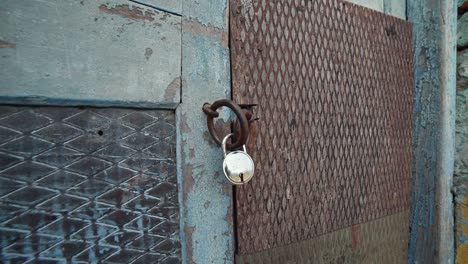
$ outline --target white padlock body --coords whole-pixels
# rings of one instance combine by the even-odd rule
[[[250,181],[254,174],[254,163],[251,157],[246,153],[242,151],[234,151],[226,155],[223,163],[223,167],[224,173],[227,179],[232,183],[238,185],[244,184]]]

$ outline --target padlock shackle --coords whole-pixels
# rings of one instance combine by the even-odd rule
[[[230,137],[234,135],[235,134],[231,133],[227,135],[223,138],[222,142],[221,146],[222,144],[223,154],[224,152],[224,157],[226,157],[227,153],[227,149],[226,144],[227,146],[227,141]],[[242,145],[243,149],[244,152],[247,153],[246,146],[244,145],[246,144]]]

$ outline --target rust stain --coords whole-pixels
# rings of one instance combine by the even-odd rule
[[[180,125],[181,128],[181,132],[186,133],[190,133],[192,131],[187,122],[187,118],[185,114],[183,116],[182,114]]]
[[[191,158],[191,159],[195,157],[195,150],[192,148],[190,148],[189,151],[189,158]]]
[[[16,48],[16,44],[11,43],[6,41],[0,40],[0,48]]]
[[[177,77],[170,83],[166,89],[164,97],[165,100],[169,101],[173,101],[179,93],[181,88],[181,81],[180,77]]]
[[[212,24],[207,25],[207,26],[203,24],[196,20],[187,20],[184,24],[183,30],[184,32],[193,33],[193,34],[207,37],[212,38],[220,39],[223,47],[228,47],[228,43],[229,39],[228,36],[228,32],[216,27],[211,25]]]
[[[105,4],[101,4],[98,9],[103,12],[124,17],[128,19],[138,21],[138,20],[149,21],[154,21],[154,17],[155,13],[152,11],[145,10],[141,8],[137,7],[132,8],[127,4],[116,5],[115,7],[109,7]]]
[[[193,185],[193,169],[192,165],[187,165],[186,164],[185,169],[183,172],[183,200],[186,201],[187,199],[187,194],[192,191]]]
[[[189,264],[194,264],[193,259],[193,254],[192,239],[192,235],[195,230],[195,228],[193,227],[185,227],[184,230],[186,238],[187,252],[187,260]]]
[[[358,245],[359,237],[359,225],[353,225],[351,228],[352,244],[352,246],[354,250],[357,249]]]
[[[203,133],[203,137],[206,142],[211,146],[215,146],[217,145],[213,138],[212,138],[210,133],[208,131],[204,131]]]
[[[468,12],[468,2],[465,2],[461,4],[458,8],[458,15],[462,15],[467,12]]]
[[[256,123],[255,121],[250,123],[250,133],[247,145],[248,150],[249,149],[254,149],[255,147],[255,143],[257,135],[257,121]]]

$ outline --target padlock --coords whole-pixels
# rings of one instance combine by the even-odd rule
[[[227,154],[226,146],[227,140],[234,134],[229,134],[223,139],[222,144],[223,151],[224,153],[223,170],[226,177],[232,184],[239,185],[245,184],[251,180],[254,174],[254,163],[251,157],[247,153],[245,145],[243,145],[243,151],[237,150],[238,151],[233,151]]]

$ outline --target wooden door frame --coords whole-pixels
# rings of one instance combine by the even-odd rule
[[[197,263],[201,264],[216,263],[233,263],[234,247],[232,214],[232,186],[225,180],[221,169],[222,159],[222,149],[211,140],[207,130],[206,117],[201,108],[204,103],[226,98],[231,98],[229,49],[228,44],[228,35],[229,25],[228,21],[229,7],[229,0],[182,0],[182,90],[181,103],[176,110],[177,124],[177,158],[179,189],[180,214],[181,218],[180,225],[183,263]],[[221,120],[228,120],[228,114],[221,114]]]

